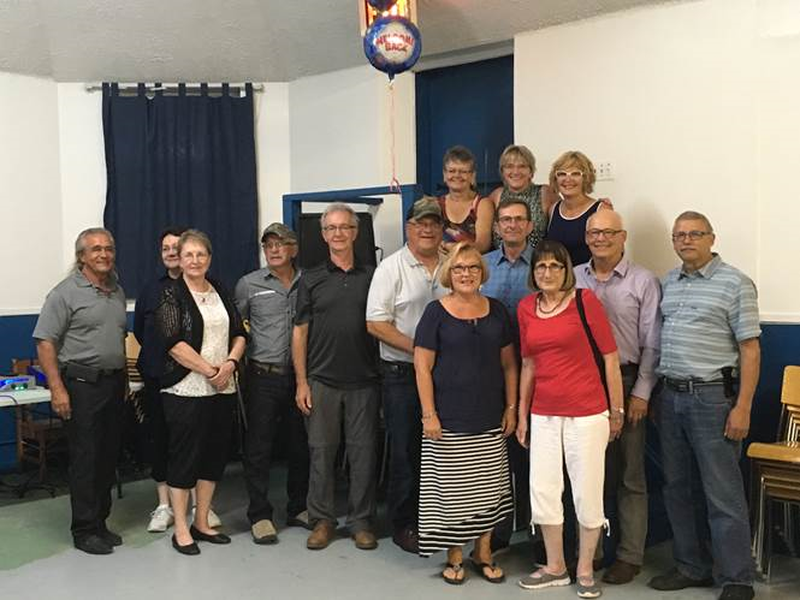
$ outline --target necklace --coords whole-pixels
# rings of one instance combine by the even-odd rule
[[[542,305],[542,299],[545,295],[541,294],[537,297],[537,309],[543,314],[547,315],[551,314],[557,310],[561,305],[568,294],[565,293],[557,303],[549,310],[545,310]]]

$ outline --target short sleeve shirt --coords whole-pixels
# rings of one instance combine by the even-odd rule
[[[436,409],[443,428],[455,432],[480,432],[499,427],[504,409],[504,376],[500,358],[501,349],[512,344],[513,338],[511,323],[507,311],[499,301],[489,298],[490,310],[483,318],[465,320],[452,316],[437,299],[428,305],[417,328],[414,345],[434,351],[436,356],[432,374]]]
[[[125,366],[125,341],[127,325],[125,293],[115,281],[111,291],[107,292],[94,285],[78,270],[62,281],[48,294],[34,329],[33,337],[38,340],[48,340],[55,344],[60,365],[71,362],[94,368],[105,369],[119,369]]]
[[[357,389],[376,384],[379,376],[377,366],[377,342],[367,331],[365,317],[368,291],[375,267],[358,264],[345,272],[328,259],[324,263],[305,271],[299,281],[295,324],[308,324],[307,371],[308,377],[331,387],[343,389]]]
[[[607,401],[599,370],[577,309],[576,300],[572,299],[564,311],[548,319],[542,319],[536,313],[536,300],[539,294],[534,294],[523,299],[518,306],[522,358],[531,357],[534,362],[534,384],[530,411],[537,415],[574,417],[598,414],[608,409]],[[583,290],[582,295],[587,321],[600,351],[604,355],[616,351],[616,345],[612,330],[601,303],[590,290]]]
[[[247,351],[249,358],[265,363],[287,365],[291,363],[291,345],[292,327],[294,320],[300,272],[296,274],[289,289],[285,288],[279,279],[266,267],[241,277],[235,289],[236,304],[243,319],[248,321],[250,326],[250,335]]]
[[[418,323],[427,305],[433,300],[443,297],[449,290],[439,283],[440,263],[432,274],[405,246],[381,262],[376,269],[371,283],[367,302],[366,315],[367,321],[390,322],[402,333],[413,340]],[[385,361],[413,363],[413,355],[384,343],[380,341],[380,356]]]
[[[675,379],[691,379],[703,381],[714,381],[722,378],[721,369],[725,367],[739,368],[739,342],[761,336],[756,286],[744,273],[725,263],[715,254],[711,261],[700,270],[688,274],[679,268],[673,270],[664,278],[661,308],[664,320],[661,337],[661,359],[658,371],[661,375]]]

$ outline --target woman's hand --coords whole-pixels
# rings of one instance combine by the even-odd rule
[[[440,440],[442,437],[442,428],[437,414],[435,414],[422,418],[423,430],[423,436],[433,440]]]
[[[520,445],[524,448],[528,448],[528,441],[527,437],[528,433],[528,423],[527,419],[520,419],[516,426],[516,438]]]
[[[235,369],[235,364],[231,361],[227,360],[220,365],[215,375],[208,378],[211,385],[218,391],[224,390],[228,385],[231,377]]]
[[[514,434],[517,426],[516,410],[516,406],[506,407],[503,415],[501,424],[503,431],[503,436],[507,438]]]
[[[619,438],[621,434],[624,421],[624,418],[622,414],[618,412],[612,411],[609,417],[610,432],[609,439],[610,442],[614,441]]]

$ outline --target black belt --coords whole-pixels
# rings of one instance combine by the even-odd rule
[[[256,370],[266,374],[288,375],[294,373],[293,367],[292,365],[260,362],[253,359],[249,359],[249,362]]]
[[[414,373],[414,367],[413,363],[401,361],[389,361],[381,360],[381,366],[386,371],[397,374],[409,374]]]
[[[113,369],[104,369],[68,362],[61,369],[62,376],[79,381],[91,383],[97,382],[99,378],[110,377],[116,377],[121,375],[125,372],[125,368]]]
[[[684,380],[677,380],[664,377],[663,381],[666,387],[678,392],[689,393],[693,393],[695,388],[716,386],[720,386],[724,385],[724,380],[706,381]]]

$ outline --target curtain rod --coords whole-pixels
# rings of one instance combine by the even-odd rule
[[[147,92],[161,91],[177,93],[179,83],[160,83],[158,87],[153,83],[144,83]],[[117,83],[121,92],[137,92],[139,83]],[[85,83],[85,90],[88,92],[103,91],[102,83],[99,82]],[[199,91],[201,83],[185,83],[186,89],[193,91]],[[221,89],[223,83],[207,83],[209,90],[216,90]],[[227,85],[232,89],[243,89],[246,83],[228,83]],[[263,84],[253,83],[252,86],[254,92],[262,92],[264,88]]]

